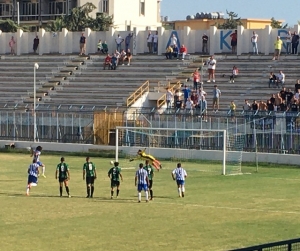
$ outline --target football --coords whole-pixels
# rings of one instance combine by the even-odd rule
[[[110,161],[110,164],[113,165],[114,163],[114,161]]]

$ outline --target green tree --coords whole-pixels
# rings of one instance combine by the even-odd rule
[[[21,29],[26,32],[27,31],[28,31],[31,29],[27,26],[18,26],[15,22],[10,19],[6,19],[8,20],[0,20],[0,30],[3,32],[17,32],[18,29]]]
[[[56,32],[62,31],[63,26],[64,28],[64,24],[63,20],[64,21],[62,17],[58,17],[60,18],[56,18],[55,20],[48,24],[47,25],[45,28],[45,30],[49,31]]]
[[[230,12],[226,10],[227,16],[228,14],[228,19],[225,19],[224,23],[221,24],[217,23],[216,24],[217,28],[220,29],[237,29],[237,27],[243,25],[238,16],[239,15],[232,11],[230,11]]]
[[[280,21],[274,19],[274,17],[272,17],[271,20],[271,24],[270,24],[272,28],[278,29],[282,28],[284,29],[288,27],[288,24],[285,24],[284,27]]]

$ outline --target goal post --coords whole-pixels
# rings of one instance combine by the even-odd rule
[[[196,129],[174,128],[136,127],[116,126],[115,160],[119,161],[119,152],[121,151],[127,155],[134,157],[139,149],[146,149],[146,153],[150,154],[159,159],[185,161],[191,161],[200,162],[203,171],[213,171],[225,175],[241,173],[241,169],[243,142],[244,135],[240,134],[230,134],[227,130],[211,129]],[[216,163],[219,167],[218,170],[209,168],[209,161]]]

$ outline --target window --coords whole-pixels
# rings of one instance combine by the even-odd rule
[[[102,5],[100,9],[100,12],[105,13],[109,13],[109,0],[102,0]]]
[[[67,5],[66,1],[62,1],[64,2],[49,2],[49,14],[56,14],[54,15],[62,14],[66,14],[67,8],[66,3]]]
[[[140,15],[145,15],[145,0],[140,0]]]

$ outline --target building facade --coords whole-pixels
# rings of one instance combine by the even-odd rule
[[[40,25],[56,19],[56,17],[69,14],[72,8],[84,5],[85,3],[90,2],[94,4],[97,8],[92,14],[93,18],[98,13],[106,13],[113,16],[114,26],[119,30],[130,30],[134,27],[137,27],[153,29],[161,26],[160,19],[160,2],[163,0],[89,0],[91,1],[83,0],[19,0],[19,15],[21,24],[27,24]],[[18,12],[18,5],[16,0],[0,0],[0,19],[11,19],[17,22]]]

